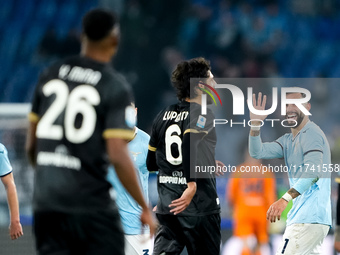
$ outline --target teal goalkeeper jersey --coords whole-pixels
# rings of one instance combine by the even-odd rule
[[[147,233],[150,231],[146,228],[142,230],[142,226],[140,220],[140,215],[142,211],[141,207],[138,204],[128,193],[119,180],[113,167],[109,167],[107,179],[111,183],[113,187],[112,191],[112,195],[115,199],[118,206],[125,235],[135,235],[143,233]],[[146,166],[146,159],[148,151],[148,146],[150,138],[148,134],[141,130],[136,128],[136,135],[133,140],[129,142],[128,147],[132,161],[133,160],[139,182],[145,199],[148,203],[148,184],[149,172]]]
[[[295,137],[290,133],[284,135],[274,142],[266,143],[262,143],[260,136],[249,136],[249,151],[252,156],[256,158],[268,159],[277,158],[284,158],[288,173],[290,187],[298,191],[301,195],[293,200],[293,206],[288,214],[287,225],[302,223],[317,223],[331,226],[331,202],[330,198],[331,190],[331,180],[330,175],[332,171],[330,148],[325,135],[321,129],[313,122],[309,120],[306,124]]]
[[[0,142],[0,177],[6,176],[8,174],[12,172],[12,168],[10,162],[8,158],[8,153],[6,147],[2,144]]]

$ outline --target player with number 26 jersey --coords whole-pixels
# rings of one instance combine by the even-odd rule
[[[111,61],[117,50],[120,34],[116,15],[108,10],[97,8],[86,13],[82,21],[83,30],[80,55],[64,59],[52,65],[43,72],[36,87],[32,104],[32,111],[29,116],[30,122],[27,133],[26,152],[31,164],[36,168],[33,202],[34,218],[33,225],[38,255],[58,254],[111,255],[113,250],[116,255],[124,255],[124,236],[117,208],[109,193],[111,185],[106,178],[109,162],[113,165],[121,183],[142,208],[140,219],[142,224],[148,224],[152,235],[155,228],[155,222],[140,189],[135,171],[127,149],[127,142],[134,137],[135,109],[130,105],[132,98],[130,87],[124,79],[111,68]]]
[[[99,207],[114,206],[110,201],[109,190],[111,186],[107,181],[106,177],[108,162],[105,150],[105,142],[103,138],[116,137],[132,139],[134,133],[131,128],[135,125],[131,121],[134,117],[134,110],[130,103],[132,99],[129,87],[123,78],[111,68],[109,64],[102,64],[82,56],[75,56],[51,66],[41,76],[35,92],[29,121],[39,121],[36,132],[37,140],[37,161],[36,184],[34,196],[34,204],[35,210],[51,211],[78,212],[86,210],[94,210]]]

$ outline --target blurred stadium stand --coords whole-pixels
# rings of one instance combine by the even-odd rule
[[[247,0],[240,1],[226,0],[187,0],[183,1],[129,0],[102,1],[98,0],[15,0],[3,2],[0,7],[0,35],[2,39],[0,43],[0,86],[4,92],[0,96],[1,102],[30,102],[33,88],[43,67],[55,60],[65,56],[79,53],[80,18],[90,8],[100,5],[118,10],[122,25],[122,44],[115,62],[115,67],[125,73],[138,92],[137,104],[145,104],[153,114],[154,103],[160,103],[170,90],[169,75],[174,65],[182,58],[189,58],[201,55],[211,60],[214,72],[216,77],[317,77],[321,75],[325,77],[339,77],[340,61],[337,56],[340,52],[340,15],[339,0],[316,1],[266,0],[257,1]],[[160,101],[151,103],[141,102],[141,98],[150,98],[150,92],[155,89],[160,92]],[[146,126],[146,121],[140,120]]]
[[[93,7],[100,6],[113,9],[119,14],[121,23],[121,45],[114,62],[115,68],[124,73],[134,89],[139,110],[138,122],[140,128],[150,131],[152,121],[157,112],[166,105],[176,101],[170,82],[171,71],[180,60],[200,56],[210,59],[214,76],[230,78],[237,77],[318,77],[331,78],[340,76],[340,0],[241,0],[175,0],[169,1],[145,0],[8,0],[0,3],[0,102],[17,103],[30,102],[40,71],[52,62],[68,55],[78,54],[80,49],[81,19],[84,13]],[[319,116],[323,116],[325,121],[321,125],[325,130],[333,149],[336,162],[340,163],[340,127],[339,122],[340,116],[338,97],[340,90],[339,84],[331,84],[321,87],[316,84],[312,89],[316,106],[312,111]],[[0,141],[8,147],[15,141],[22,140],[15,145],[22,149],[8,150],[13,164],[18,188],[22,216],[28,225],[23,239],[16,242],[19,246],[31,237],[30,228],[30,204],[32,185],[32,171],[27,171],[27,162],[18,162],[25,157],[16,153],[23,153],[24,135],[19,129],[19,134],[9,135],[2,129]],[[220,179],[218,183],[218,189],[221,199],[223,221],[222,228],[230,234],[230,213],[224,198],[226,179]],[[4,195],[0,195],[0,240],[6,241],[8,219],[7,206]],[[225,148],[225,154],[234,166],[243,160],[236,154],[237,148]],[[4,243],[0,243],[0,254],[28,254],[32,243],[28,244],[27,252],[3,251]],[[244,133],[230,135],[230,143],[239,143]],[[337,196],[333,193],[334,202]]]

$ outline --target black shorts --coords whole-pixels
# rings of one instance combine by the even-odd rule
[[[99,211],[90,213],[76,214],[68,214],[56,212],[43,212],[35,213],[33,226],[36,240],[36,247],[39,255],[110,255],[115,254],[120,255],[124,255],[124,236],[118,212]]]
[[[155,237],[153,255],[159,255],[165,252],[165,254],[174,255],[180,254],[186,246],[189,255],[215,255],[220,254],[221,236],[221,230],[220,225],[221,221],[220,214],[215,214],[203,216],[192,216],[184,217],[180,216],[156,214],[160,225]]]

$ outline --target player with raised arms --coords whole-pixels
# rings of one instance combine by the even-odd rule
[[[321,254],[321,245],[331,226],[331,206],[330,195],[331,191],[329,166],[331,162],[330,148],[325,135],[321,129],[313,122],[294,104],[286,104],[286,118],[291,126],[291,133],[287,133],[273,142],[266,143],[262,143],[260,136],[260,120],[264,120],[267,116],[263,115],[256,115],[250,112],[250,119],[253,120],[249,138],[249,152],[252,157],[259,159],[263,159],[284,158],[285,164],[289,167],[288,178],[289,176],[290,189],[278,200],[271,205],[267,212],[267,219],[271,222],[279,220],[282,213],[290,200],[293,200],[293,206],[288,215],[287,222],[287,226],[284,233],[282,243],[276,254],[300,255],[315,254]],[[259,93],[257,101],[254,93],[253,98],[253,104],[255,109],[264,111],[266,102],[266,97]],[[295,93],[287,93],[287,99],[297,99],[306,98],[304,93],[293,92]],[[308,102],[302,105],[309,111],[312,105]],[[326,173],[318,171],[320,166],[326,166]]]

